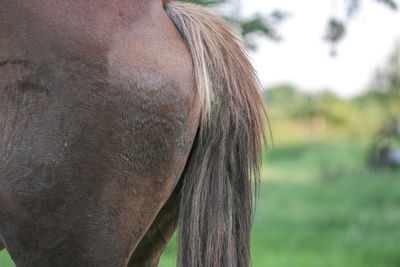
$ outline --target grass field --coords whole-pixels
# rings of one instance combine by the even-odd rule
[[[400,266],[400,171],[371,171],[364,167],[365,150],[362,145],[356,142],[326,142],[320,142],[274,148],[264,155],[265,163],[262,170],[263,180],[252,235],[252,250],[253,266],[258,267],[270,266],[275,267],[373,267],[390,267]],[[159,266],[167,267],[176,265],[176,245],[174,241],[168,245]],[[14,266],[4,251],[0,255],[0,267]]]

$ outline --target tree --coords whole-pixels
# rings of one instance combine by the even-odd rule
[[[400,135],[400,39],[395,46],[393,51],[388,60],[383,68],[377,70],[374,78],[371,83],[370,90],[376,92],[380,93],[378,100],[382,106],[385,110],[389,121],[393,121],[399,135]]]
[[[375,96],[383,111],[384,117],[382,120],[383,125],[370,150],[368,159],[371,166],[376,167],[384,166],[394,164],[390,159],[391,153],[400,153],[400,39],[394,49],[387,62],[383,68],[377,70],[374,78],[371,83],[370,90],[373,93],[369,95]]]
[[[248,36],[253,33],[259,34],[268,38],[272,40],[277,41],[281,40],[281,36],[279,34],[277,29],[280,24],[287,16],[285,12],[278,10],[273,11],[269,14],[265,15],[256,14],[250,18],[244,18],[240,17],[238,10],[241,4],[241,0],[178,0],[184,2],[191,2],[202,5],[207,6],[221,6],[228,3],[232,3],[237,7],[234,11],[227,15],[222,17],[227,20],[232,22],[240,26],[243,35],[247,44],[250,48],[254,48],[257,46],[252,42],[251,42]]]
[[[243,35],[246,37],[253,33],[257,33],[276,41],[281,40],[278,29],[281,22],[285,20],[288,16],[288,13],[282,10],[276,10],[264,16],[257,14],[250,18],[242,18],[238,16],[237,12],[233,12],[232,14],[228,14],[227,19],[236,23],[241,27]],[[375,1],[384,5],[393,10],[397,10],[398,6],[398,0],[333,0],[336,1],[344,1],[345,5],[344,18],[330,17],[327,23],[327,29],[324,38],[327,42],[334,46],[343,39],[346,33],[346,29],[352,18],[359,12],[362,1]],[[203,5],[209,5],[220,6],[229,2],[234,2],[234,4],[240,6],[242,0],[180,0],[180,1],[197,3]],[[248,42],[253,48],[255,43]]]

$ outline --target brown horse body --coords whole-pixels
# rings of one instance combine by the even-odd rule
[[[181,178],[185,167],[191,170],[187,163],[199,126],[201,112],[205,114],[193,68],[191,55],[177,29],[166,13],[160,0],[75,1],[37,0],[0,0],[0,239],[18,266],[155,266],[166,244],[175,230],[178,218],[182,186],[186,186]],[[224,265],[223,254],[214,266],[229,266],[229,259]],[[246,165],[243,169],[245,174],[251,168]],[[237,242],[249,243],[247,237]]]

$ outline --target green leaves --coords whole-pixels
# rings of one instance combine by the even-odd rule
[[[259,34],[275,41],[281,40],[282,38],[279,33],[279,25],[288,18],[288,14],[279,9],[268,14],[261,15],[260,13],[256,14],[249,18],[244,18],[236,14],[229,14],[225,18],[230,21],[235,23],[241,27],[243,35],[244,35],[249,46],[253,48],[256,46],[250,37],[253,33]],[[351,20],[360,10],[363,1],[372,1],[372,0],[331,0],[339,2],[344,1],[344,5],[343,16],[336,16],[329,19],[327,23],[326,32],[323,39],[334,46],[338,43],[343,40],[346,34],[346,29]],[[190,2],[203,5],[212,5],[219,6],[222,4],[230,3],[234,5],[240,5],[240,0],[178,0],[185,2]],[[382,4],[392,10],[397,10],[399,5],[399,0],[373,0],[374,1]],[[312,4],[308,8],[313,9]]]
[[[346,27],[345,23],[335,18],[331,18],[328,22],[328,26],[327,31],[324,39],[332,43],[336,43],[343,39],[343,38],[345,35],[346,31]]]
[[[394,0],[375,0],[382,3],[382,4],[386,4],[389,7],[396,10],[398,6],[398,3]]]
[[[255,49],[256,45],[249,36],[253,34],[258,34],[266,37],[272,40],[277,41],[282,39],[278,32],[278,28],[281,22],[283,22],[287,17],[287,13],[280,10],[276,10],[266,15],[256,14],[249,18],[244,18],[236,14],[229,14],[223,18],[237,25],[241,28],[243,35],[247,44],[250,48]],[[230,2],[234,2],[231,0],[178,0],[184,2],[191,2],[197,4],[208,6],[215,5],[213,6],[218,6]],[[239,5],[239,2],[235,3]]]
[[[262,16],[261,14],[257,14],[253,17],[249,19],[245,19],[240,21],[239,22],[241,26],[243,35],[245,36],[251,33],[255,32],[260,33],[268,37],[273,40],[278,41],[282,39],[278,32],[277,28],[278,28],[279,24],[287,18],[287,14],[279,10],[277,10],[266,16]]]
[[[328,24],[327,31],[325,35],[324,39],[333,44],[340,42],[344,38],[346,33],[346,29],[350,21],[360,10],[361,0],[347,0],[345,8],[346,8],[346,14],[345,19],[331,18],[329,19]],[[396,0],[374,0],[386,6],[393,10],[397,10],[398,5]]]

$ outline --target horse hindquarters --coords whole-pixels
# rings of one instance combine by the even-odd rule
[[[166,203],[157,215],[157,216],[141,241],[133,253],[129,262],[128,267],[155,267],[157,266],[161,255],[170,239],[175,231],[176,230],[179,212],[179,205],[182,181],[180,181]]]
[[[23,11],[33,16],[20,16],[7,27],[0,27],[0,41],[12,52],[0,55],[12,59],[0,65],[0,125],[6,125],[10,132],[0,131],[0,235],[17,266],[126,266],[130,256],[178,182],[188,156],[196,132],[200,108],[193,85],[190,56],[176,29],[165,13],[159,1],[119,1],[141,6],[144,10],[133,22],[126,14],[138,11],[121,8],[121,13],[108,8],[117,4],[100,1],[65,1],[55,3],[22,1],[6,1],[13,12],[3,8],[0,21],[14,19],[9,15],[18,14],[20,4],[27,3]],[[121,26],[111,25],[103,17],[108,14],[116,24],[125,18]],[[144,5],[151,2],[160,6],[147,10]],[[113,35],[109,36],[101,31],[111,27]],[[102,35],[91,36],[95,29],[100,30]],[[15,55],[25,55],[29,59],[12,58]],[[98,22],[101,27],[92,27],[92,22]],[[83,35],[75,33],[81,26]],[[145,14],[153,10],[161,14]]]
[[[192,4],[167,1],[165,7],[167,13],[181,33],[191,53],[198,92],[202,103],[202,118],[199,131],[191,152],[191,157],[186,166],[186,172],[184,176],[179,217],[179,267],[208,267],[245,267],[249,265],[250,257],[250,232],[252,220],[252,196],[251,175],[258,173],[258,160],[264,132],[263,120],[264,110],[259,91],[260,87],[252,67],[247,58],[241,42],[228,28],[223,21]]]

